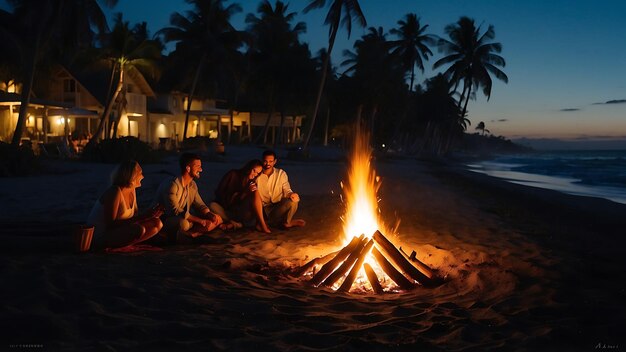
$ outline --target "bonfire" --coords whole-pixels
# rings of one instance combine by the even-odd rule
[[[362,291],[373,291],[377,293],[405,291],[413,289],[418,285],[430,285],[436,281],[431,269],[416,258],[414,250],[411,255],[395,247],[382,232],[395,234],[399,220],[393,230],[386,227],[380,216],[377,194],[382,182],[371,165],[372,154],[368,134],[357,127],[353,148],[350,155],[348,172],[346,184],[341,183],[346,211],[342,218],[343,222],[344,247],[340,250],[312,260],[295,271],[296,276],[310,276],[309,281],[312,285],[328,287],[339,292]]]

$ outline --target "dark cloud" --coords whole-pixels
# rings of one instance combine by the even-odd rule
[[[576,108],[564,108],[559,110],[562,112],[570,112],[579,111],[582,109]]]
[[[504,118],[502,119],[493,120],[489,121],[492,123],[501,122],[506,122],[509,120]]]
[[[621,104],[626,103],[626,99],[620,99],[616,100],[609,100],[605,102],[595,103],[592,105],[597,105],[614,104]]]

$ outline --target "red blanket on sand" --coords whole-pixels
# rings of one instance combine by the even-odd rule
[[[105,249],[105,252],[110,253],[130,253],[146,251],[160,251],[164,250],[162,248],[144,244],[138,244],[136,245],[132,245],[119,248],[109,248]]]

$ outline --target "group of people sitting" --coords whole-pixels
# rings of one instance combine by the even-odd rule
[[[199,179],[202,171],[202,162],[198,155],[190,153],[181,154],[179,162],[181,172],[179,176],[167,179],[159,186],[155,200],[149,210],[139,214],[137,204],[136,191],[144,177],[141,166],[135,161],[125,161],[116,168],[111,177],[112,184],[97,200],[86,222],[95,227],[91,248],[100,249],[119,248],[134,245],[148,240],[152,243],[161,244],[186,243],[217,228],[227,231],[250,225],[260,232],[271,233],[270,226],[286,228],[305,226],[305,220],[294,218],[300,198],[298,194],[292,191],[285,171],[275,167],[277,160],[275,152],[267,149],[263,154],[262,160],[251,160],[240,169],[231,170],[224,175],[215,192],[215,200],[207,206],[200,195],[195,180]]]

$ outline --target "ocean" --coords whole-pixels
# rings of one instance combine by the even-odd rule
[[[572,151],[545,151],[526,154],[508,155],[503,155],[487,161],[473,162],[467,165],[470,170],[501,178],[513,183],[555,190],[565,193],[583,196],[604,198],[616,202],[626,204],[626,150],[606,150],[602,151],[594,150]]]

